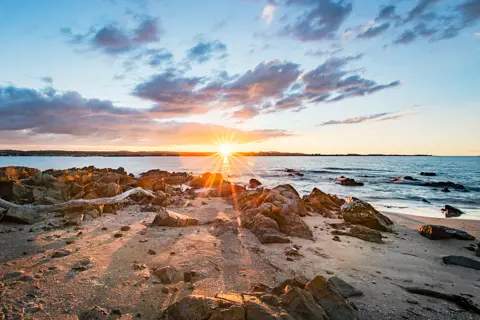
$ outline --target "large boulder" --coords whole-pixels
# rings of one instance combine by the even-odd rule
[[[142,177],[138,179],[137,180],[137,186],[143,188],[143,189],[147,189],[151,190],[153,187],[153,181],[151,178],[147,177]]]
[[[323,192],[317,188],[314,188],[311,193],[303,198],[305,202],[306,207],[312,211],[321,215],[327,218],[341,218],[341,207],[345,202],[344,200],[339,198],[335,195],[331,195]]]
[[[221,173],[212,173],[208,172],[201,175],[203,176],[198,176],[194,178],[189,183],[189,185],[193,188],[197,189],[202,188],[216,188],[220,186],[226,182],[228,182],[223,176]]]
[[[172,173],[165,171],[154,169],[155,170],[150,170],[140,175],[142,177],[147,177],[151,179],[155,182],[160,180],[164,180],[162,181],[167,184],[174,185],[182,184],[188,181],[192,178],[192,176],[185,172],[172,172]],[[166,190],[161,190],[164,191]]]
[[[248,221],[246,227],[250,229],[257,237],[261,243],[289,243],[290,241],[284,234],[279,231],[279,227],[276,221],[263,215],[259,213],[255,217]]]
[[[418,230],[421,235],[431,240],[435,240],[448,239],[453,238],[461,240],[475,240],[475,237],[462,230],[452,228],[443,226],[435,225],[422,225]]]
[[[369,228],[381,231],[392,232],[394,223],[387,217],[379,212],[369,204],[366,202],[356,198],[348,198],[345,204],[342,205],[341,210],[342,215],[345,221],[352,224],[356,224],[363,225]]]
[[[306,284],[305,289],[310,292],[315,300],[326,312],[330,320],[355,320],[357,319],[355,311],[349,303],[340,295],[332,284],[323,276],[317,276]]]
[[[252,189],[255,189],[262,185],[262,183],[258,180],[254,178],[250,179],[249,182],[248,187]]]
[[[312,240],[313,234],[311,230],[301,217],[306,216],[306,209],[304,201],[300,197],[296,190],[292,186],[287,184],[278,186],[272,190],[265,189],[261,192],[247,192],[236,200],[235,205],[243,209],[240,218],[242,226],[252,226],[251,221],[258,214],[260,214],[274,220],[277,224],[280,232],[288,236],[293,236]]]
[[[245,192],[245,188],[242,186],[231,183],[227,181],[215,188],[210,190],[208,194],[209,196],[218,197],[227,197],[232,196],[236,197],[240,194]]]
[[[347,298],[357,296],[363,296],[363,291],[359,290],[343,280],[337,277],[332,277],[328,279],[329,286],[330,285],[337,290],[336,291],[344,298]]]

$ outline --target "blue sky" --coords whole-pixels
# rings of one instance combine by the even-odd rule
[[[17,149],[53,149],[94,150],[105,149],[204,151],[216,150],[217,144],[231,142],[235,151],[277,150],[316,153],[421,153],[453,155],[480,155],[480,105],[480,0],[399,0],[395,1],[283,0],[176,1],[170,0],[102,0],[66,1],[0,0],[0,137],[0,148]]]

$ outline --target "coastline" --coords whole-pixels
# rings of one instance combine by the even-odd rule
[[[463,256],[480,263],[475,253],[464,248],[479,242],[452,239],[433,241],[420,235],[417,228],[423,224],[434,224],[463,229],[476,237],[480,237],[480,221],[424,217],[382,212],[394,222],[388,227],[376,225],[366,229],[368,234],[380,238],[358,238],[340,230],[353,230],[339,198],[320,192],[303,200],[291,185],[285,184],[272,189],[246,190],[242,187],[223,182],[223,177],[213,174],[198,176],[154,170],[139,178],[127,174],[123,168],[109,169],[84,168],[77,171],[21,171],[7,174],[19,174],[15,188],[19,188],[18,182],[23,181],[26,189],[44,190],[38,201],[51,201],[60,187],[76,194],[88,193],[87,199],[108,197],[101,192],[118,193],[140,187],[155,193],[153,198],[135,197],[117,207],[68,211],[60,214],[46,214],[43,220],[27,225],[0,222],[0,310],[6,314],[44,319],[51,318],[76,320],[82,314],[95,307],[111,314],[98,319],[158,319],[166,308],[193,295],[208,298],[227,293],[247,295],[254,284],[259,283],[274,288],[284,281],[294,279],[339,278],[364,294],[346,299],[343,306],[355,314],[348,320],[409,319],[471,320],[480,318],[453,303],[407,292],[404,288],[416,287],[469,297],[475,302],[480,293],[478,270],[444,264],[444,256]],[[388,221],[373,209],[368,217],[374,221]],[[165,280],[162,270],[175,270],[175,275]],[[273,217],[280,215],[278,221],[260,213],[269,208]],[[186,190],[177,187],[186,182],[193,188]],[[249,213],[254,211],[256,220],[246,220]],[[369,205],[360,203],[362,209],[370,213]],[[206,189],[201,187],[216,181],[216,185]],[[264,198],[266,206],[254,207]],[[274,237],[263,238],[262,231]]]

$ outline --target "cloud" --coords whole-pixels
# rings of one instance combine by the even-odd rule
[[[298,7],[306,7],[306,10],[301,15],[297,16],[294,22],[285,26],[282,33],[293,37],[302,41],[312,41],[330,39],[334,39],[340,27],[350,14],[353,8],[351,3],[345,3],[344,1],[324,0],[319,0],[315,1],[309,0],[288,0],[286,4]]]
[[[382,7],[379,12],[376,18],[375,19],[376,21],[387,20],[397,20],[398,22],[399,17],[396,13],[396,6],[392,5],[387,5],[389,6]]]
[[[131,29],[122,28],[115,23],[108,24],[100,28],[90,28],[89,32],[76,34],[69,28],[62,28],[61,33],[68,37],[70,43],[78,45],[86,45],[91,48],[98,50],[110,55],[116,55],[132,51],[146,44],[157,42],[162,32],[158,25],[158,19],[147,16],[143,16],[138,27]]]
[[[357,39],[358,38],[364,39],[373,38],[383,33],[389,29],[390,25],[391,24],[387,22],[380,25],[368,27],[365,31],[357,35]]]
[[[278,137],[287,136],[291,134],[281,130],[259,130],[245,131],[227,128],[220,125],[170,121],[162,122],[155,120],[155,111],[151,109],[143,110],[115,106],[111,101],[85,98],[76,92],[62,92],[49,96],[37,90],[10,86],[0,88],[0,134],[7,139],[2,144],[17,144],[21,142],[26,143],[54,145],[61,144],[114,145],[123,146],[128,145],[156,147],[160,145],[183,144],[188,145],[213,143],[216,137],[225,133],[235,136],[235,142],[240,143],[256,142]]]
[[[234,110],[231,117],[242,119],[251,118],[259,115],[285,111],[285,110],[298,111],[304,109],[307,104],[338,101],[349,98],[371,94],[389,88],[397,87],[401,81],[396,81],[386,84],[379,84],[373,80],[362,77],[358,74],[359,70],[347,70],[347,65],[362,58],[362,55],[330,58],[313,70],[306,71],[302,70],[299,64],[287,61],[275,60],[263,62],[242,74],[231,76],[224,72],[220,73],[213,77],[186,77],[170,71],[156,75],[144,82],[137,85],[133,92],[135,96],[151,101],[157,105],[152,109],[157,117],[166,119],[187,116],[194,114],[204,114],[213,110]]]
[[[267,24],[271,24],[277,8],[276,2],[273,0],[269,0],[264,8],[262,12],[261,17]]]
[[[208,61],[215,57],[222,59],[227,56],[227,46],[223,43],[217,40],[213,41],[208,41],[210,42],[201,41],[187,51],[187,57],[190,61],[194,61],[198,63],[203,63]]]
[[[410,30],[405,30],[395,41],[394,39],[394,44],[408,44],[412,42],[417,38],[417,34],[414,32]]]
[[[440,1],[441,0],[420,0],[417,5],[408,12],[407,16],[402,23],[406,23],[423,16],[427,10],[427,9],[431,8],[434,4]]]
[[[392,120],[396,120],[401,118],[411,116],[419,114],[410,110],[419,106],[412,106],[402,111],[396,112],[387,112],[370,115],[348,118],[340,120],[330,120],[322,123],[317,126],[335,125],[354,124],[362,123],[367,122],[376,122]]]

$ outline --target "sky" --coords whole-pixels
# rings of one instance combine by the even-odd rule
[[[458,155],[480,155],[480,0],[120,0],[45,1],[31,0],[0,0],[0,149],[37,150],[127,150],[216,151],[221,144],[230,144],[233,151],[275,151],[331,154],[346,153],[362,153]]]

